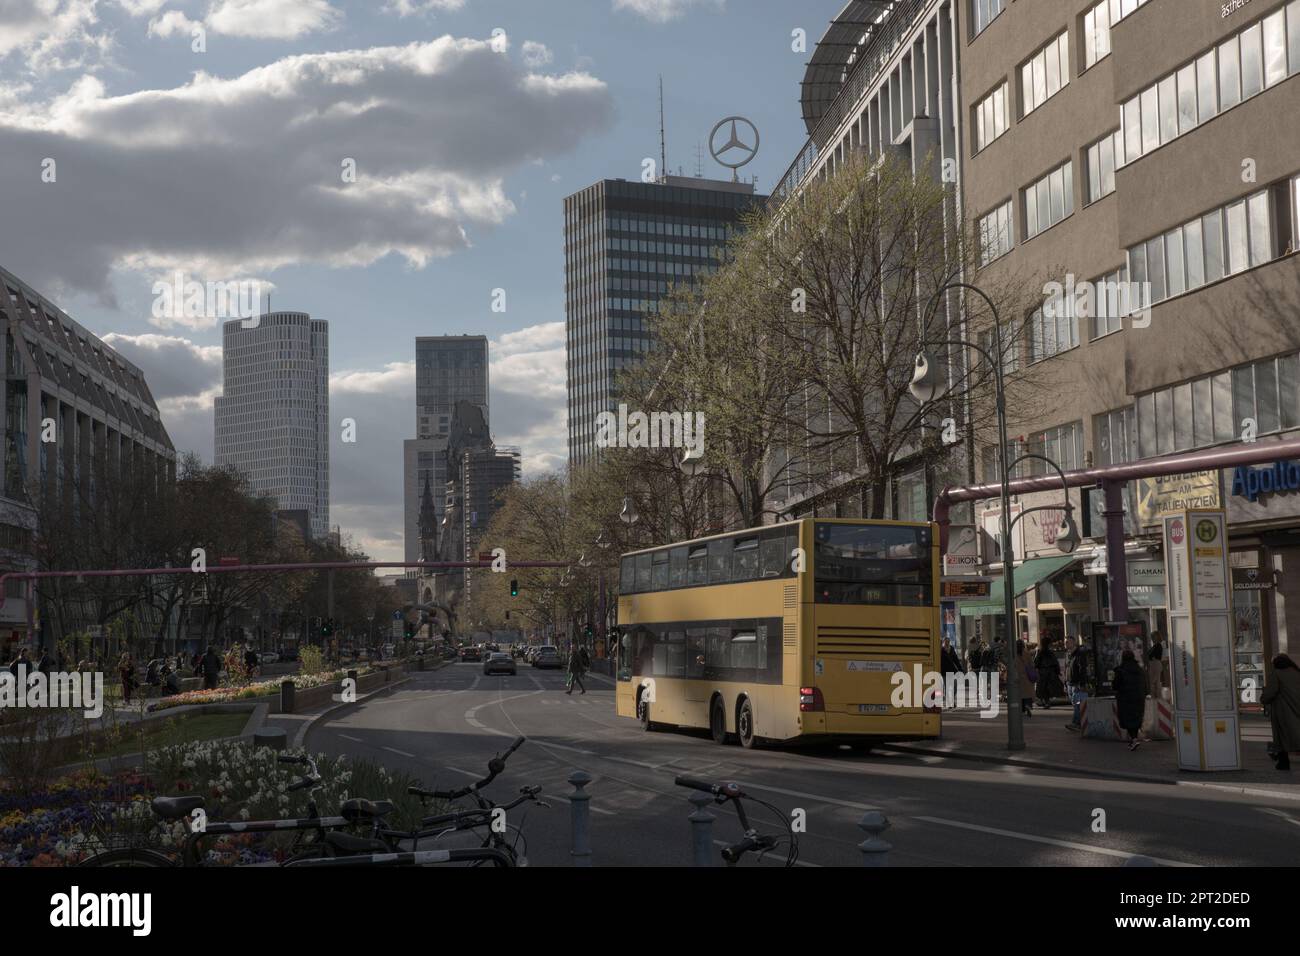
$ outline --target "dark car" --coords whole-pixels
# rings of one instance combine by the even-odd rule
[[[460,660],[463,662],[478,662],[481,658],[481,653],[478,647],[464,647],[460,649]]]
[[[563,665],[557,648],[552,645],[543,645],[536,650],[531,664],[536,668],[551,668],[560,669]]]
[[[502,652],[493,652],[486,657],[483,663],[483,675],[489,675],[495,673],[504,673],[512,675],[517,674],[515,661],[509,654]]]

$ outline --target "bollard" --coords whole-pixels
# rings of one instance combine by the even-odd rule
[[[254,747],[269,747],[274,750],[283,751],[288,748],[287,734],[285,730],[280,728],[262,728],[253,734]]]
[[[877,811],[867,811],[857,826],[869,835],[858,847],[863,855],[863,865],[869,867],[882,867],[888,865],[888,853],[892,848],[891,844],[880,838],[880,834],[891,826],[885,815]]]
[[[583,788],[592,782],[593,777],[584,771],[576,770],[566,779],[576,789],[570,797],[572,828],[572,849],[573,865],[580,867],[591,867],[591,853],[589,827],[590,811],[590,796]]]
[[[688,819],[691,823],[693,866],[700,867],[711,867],[715,865],[713,854],[712,826],[717,817],[705,808],[716,801],[711,795],[696,790],[689,795],[688,800],[695,805],[695,809]]]
[[[295,685],[292,680],[286,679],[281,682],[281,694],[280,713],[290,714],[294,713],[295,701]]]

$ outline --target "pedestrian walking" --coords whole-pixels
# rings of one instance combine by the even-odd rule
[[[1049,639],[1045,639],[1032,663],[1037,672],[1035,691],[1037,698],[1044,709],[1050,709],[1052,701],[1063,693],[1063,687],[1061,679],[1060,665]]]
[[[1136,750],[1140,743],[1139,735],[1144,717],[1146,693],[1146,679],[1131,647],[1125,647],[1122,653],[1121,662],[1115,671],[1112,683],[1116,698],[1117,719],[1120,725],[1128,734],[1130,740],[1129,751]]]
[[[31,662],[29,658],[27,649],[25,646],[19,649],[18,653],[9,666],[10,673],[17,679],[20,678],[19,669],[23,667],[28,674],[31,669]]]
[[[244,664],[247,677],[251,679],[255,674],[259,662],[258,656],[250,644],[245,651],[244,656]]]
[[[1161,631],[1157,629],[1151,633],[1151,646],[1147,655],[1146,675],[1148,692],[1152,699],[1157,701],[1163,699],[1163,684],[1162,680],[1163,662],[1163,640]]]
[[[1081,729],[1082,706],[1088,698],[1088,649],[1081,643],[1076,643],[1072,637],[1066,642],[1070,650],[1067,660],[1068,672],[1067,692],[1073,707],[1072,722],[1066,725],[1066,729],[1076,731]]]
[[[41,655],[37,663],[36,668],[39,672],[48,678],[53,668],[53,662],[49,652],[42,648]]]
[[[1271,724],[1276,768],[1281,771],[1290,771],[1290,751],[1300,751],[1300,669],[1287,654],[1282,654],[1274,657],[1272,675],[1260,697],[1261,702],[1267,710]]]
[[[1016,640],[1016,650],[1018,662],[1017,672],[1017,678],[1020,682],[1021,708],[1024,715],[1032,717],[1032,704],[1037,678],[1037,673],[1024,640]]]
[[[134,664],[128,651],[121,656],[118,666],[122,689],[124,703],[129,705],[131,701],[131,694],[135,685]]]
[[[566,693],[572,695],[574,683],[581,688],[581,693],[585,695],[585,686],[582,681],[582,677],[585,670],[583,663],[583,656],[582,649],[575,643],[571,650],[568,663],[568,688]]]

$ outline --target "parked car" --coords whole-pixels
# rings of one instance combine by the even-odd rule
[[[535,652],[532,665],[538,669],[563,667],[558,650],[554,645],[543,645]]]
[[[460,649],[460,660],[463,662],[477,662],[481,660],[481,653],[478,647],[474,646],[468,646]]]
[[[274,649],[257,652],[258,659],[260,664],[264,664],[277,663],[280,659],[280,655]]]
[[[483,660],[483,675],[489,675],[495,673],[506,673],[512,675],[517,673],[515,661],[509,654],[500,651],[491,653]]]

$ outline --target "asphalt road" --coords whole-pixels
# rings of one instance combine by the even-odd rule
[[[788,813],[802,809],[807,829],[800,837],[800,866],[860,866],[858,822],[866,810],[879,810],[889,818],[890,865],[1118,866],[1137,854],[1171,865],[1294,865],[1300,849],[1300,801],[1195,788],[1100,779],[906,754],[857,755],[846,750],[719,747],[702,732],[643,732],[636,721],[615,716],[612,680],[591,674],[586,695],[564,695],[564,673],[521,665],[517,676],[482,676],[480,665],[465,663],[413,674],[410,682],[319,725],[306,738],[311,750],[368,757],[440,788],[462,785],[484,775],[487,761],[519,734],[529,737],[488,792],[503,804],[524,784],[540,784],[551,809],[531,808],[519,822],[527,838],[531,865],[568,865],[570,831],[567,777],[578,768],[591,774],[592,844],[594,865],[687,865],[691,861],[688,791],[673,785],[674,774],[740,782],[749,792]],[[731,810],[716,807],[715,840],[738,840],[741,831]],[[750,807],[765,830],[780,829],[761,807]],[[1093,832],[1098,811],[1104,811],[1105,832]]]

